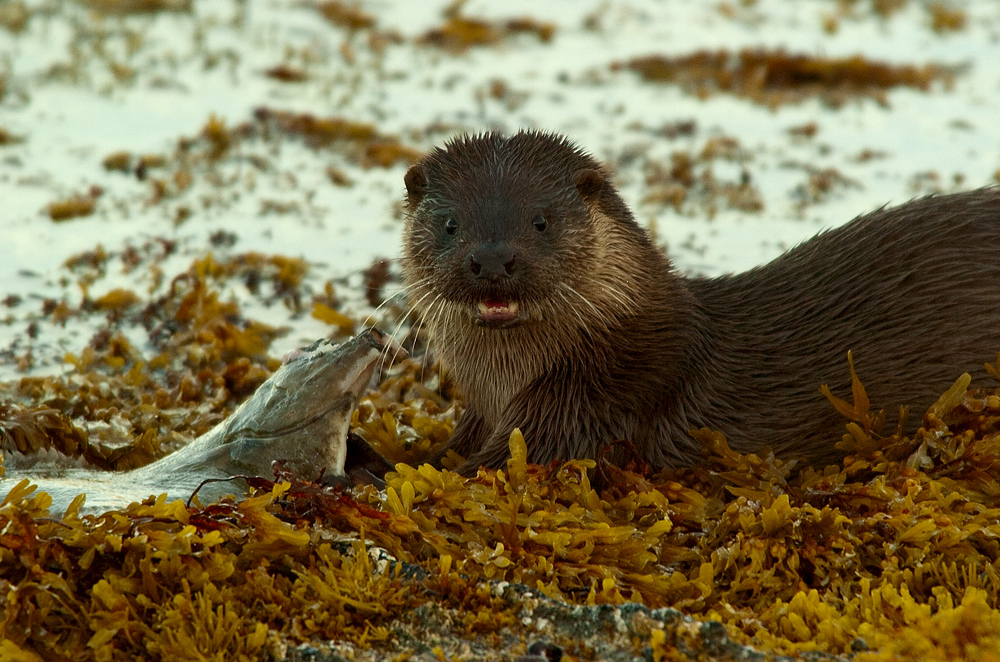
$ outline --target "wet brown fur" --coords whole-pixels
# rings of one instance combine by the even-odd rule
[[[523,430],[532,462],[596,456],[611,440],[629,439],[653,468],[695,462],[700,450],[688,431],[705,426],[723,432],[734,449],[747,453],[770,447],[783,457],[801,457],[818,465],[836,460],[844,422],[818,390],[823,382],[845,397],[851,390],[845,355],[850,349],[874,407],[892,410],[903,404],[921,412],[965,370],[984,383],[983,363],[994,360],[1000,347],[1000,191],[994,188],[927,198],[873,212],[801,244],[765,266],[718,278],[689,278],[679,275],[635,221],[600,164],[560,136],[522,131],[508,138],[495,133],[457,139],[429,153],[407,173],[408,209],[403,264],[414,305],[430,331],[440,357],[464,394],[466,406],[449,446],[469,458],[461,470],[469,474],[481,465],[500,467],[508,456],[508,437],[514,427]],[[518,258],[512,277],[484,284],[469,274],[469,251],[493,241],[508,241]],[[518,301],[530,316],[522,325],[499,329],[475,324],[475,302],[497,293]],[[541,213],[548,219],[548,235],[533,234],[530,221]],[[451,238],[441,231],[446,218],[456,218],[459,230]]]

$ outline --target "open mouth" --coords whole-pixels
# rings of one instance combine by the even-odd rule
[[[517,323],[521,320],[520,309],[517,301],[491,298],[478,302],[476,322],[482,325],[501,327],[509,326]]]

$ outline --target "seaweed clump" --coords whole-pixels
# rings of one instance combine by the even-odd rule
[[[677,150],[671,154],[669,163],[652,160],[647,161],[644,166],[645,183],[650,190],[643,199],[644,203],[669,205],[679,212],[704,211],[710,218],[715,216],[720,205],[748,213],[760,213],[764,206],[762,195],[753,182],[749,167],[751,155],[736,139],[728,136],[716,136],[708,140],[700,152],[694,153],[684,150]],[[714,164],[719,161],[730,162],[739,166],[741,171],[737,181],[728,181],[715,174]]]
[[[950,83],[956,70],[939,64],[915,65],[895,65],[869,60],[859,55],[840,58],[830,58],[756,49],[744,49],[736,53],[725,51],[699,51],[690,55],[675,57],[652,55],[612,64],[612,70],[627,69],[636,72],[646,81],[678,84],[688,92],[704,97],[720,92],[727,92],[770,107],[791,103],[800,103],[809,97],[818,97],[831,106],[839,107],[851,98],[867,97],[887,106],[886,92],[895,87],[908,87],[926,91],[936,82]]]
[[[337,116],[322,116],[261,107],[246,121],[230,123],[223,118],[211,115],[194,135],[179,138],[173,153],[138,156],[126,151],[117,151],[105,156],[102,163],[106,170],[134,175],[137,179],[148,182],[150,194],[146,203],[153,205],[180,198],[198,182],[205,182],[217,193],[239,181],[238,177],[221,176],[222,166],[244,167],[247,161],[256,171],[267,171],[270,165],[268,157],[260,153],[246,154],[262,144],[272,144],[287,140],[302,141],[311,149],[341,153],[346,161],[366,169],[391,167],[410,164],[421,156],[422,152],[404,143],[399,136],[379,131],[375,125]],[[54,220],[62,220],[93,212],[95,194],[53,203],[47,210]],[[287,65],[280,65],[263,72],[267,76],[286,82],[295,82],[307,76],[307,72]],[[189,204],[175,208],[175,222],[180,225],[194,214]],[[202,199],[207,206],[225,205],[225,197],[217,194]],[[264,201],[264,211],[283,206],[271,201]],[[345,184],[350,179],[342,174],[338,178]]]
[[[102,193],[98,188],[85,195],[75,195],[65,199],[52,202],[47,207],[46,212],[53,221],[64,221],[79,217],[88,216],[94,213],[97,199]]]
[[[360,404],[352,429],[398,463],[381,492],[369,486],[343,491],[292,479],[277,466],[275,480],[254,478],[251,498],[201,506],[155,499],[100,515],[80,515],[81,497],[59,520],[49,516],[49,497],[13,480],[0,508],[0,633],[6,653],[52,659],[164,659],[191,649],[236,659],[282,656],[287,645],[328,641],[385,656],[413,650],[397,633],[418,609],[436,613],[468,635],[522,647],[533,633],[524,626],[525,606],[502,596],[509,582],[529,588],[533,605],[605,605],[632,610],[628,654],[674,659],[724,638],[776,654],[815,651],[870,661],[916,655],[926,659],[979,659],[997,646],[1000,590],[1000,393],[972,389],[965,374],[925,413],[920,431],[905,437],[872,407],[854,370],[851,401],[827,395],[847,420],[843,464],[822,468],[800,467],[769,454],[737,454],[714,431],[696,431],[706,450],[702,464],[686,469],[653,474],[639,465],[624,469],[592,460],[529,466],[525,442],[517,431],[510,438],[511,459],[504,470],[482,470],[472,479],[418,462],[447,438],[461,407],[437,373],[406,359]],[[75,358],[83,385],[104,374],[107,387],[59,388],[56,381],[20,381],[18,414],[5,413],[3,429],[23,447],[39,435],[64,436],[79,447],[92,442],[73,430],[96,431],[112,405],[138,422],[125,436],[159,441],[172,425],[189,435],[228,412],[269,368],[267,333],[219,300],[211,286],[217,274],[240,274],[242,260],[205,260],[174,281],[151,336],[160,340],[164,358],[142,361],[140,351],[114,339]],[[549,631],[553,643],[580,660],[596,656],[572,632]],[[38,431],[9,425],[34,406]],[[226,372],[246,369],[246,390],[227,385]],[[701,620],[703,624],[665,616],[668,607]],[[124,315],[136,315],[142,305],[129,305]],[[1000,361],[989,370],[1000,378]]]
[[[337,117],[317,117],[310,114],[302,114],[259,108],[255,114],[257,120],[284,133],[301,137],[313,148],[325,147],[339,143],[351,146],[352,158],[366,168],[377,167],[387,168],[397,163],[411,164],[421,156],[421,152],[402,144],[397,137],[380,134],[372,124],[356,122]]]
[[[85,0],[84,4],[103,14],[118,15],[143,14],[162,12],[191,12],[191,0]]]
[[[106,321],[81,351],[63,357],[71,372],[61,377],[28,377],[0,386],[0,449],[25,455],[51,450],[105,470],[127,470],[146,464],[214,427],[267,378],[279,363],[268,356],[268,347],[282,330],[242,316],[238,304],[221,299],[217,286],[231,279],[241,279],[253,293],[270,281],[273,298],[301,307],[299,289],[307,266],[302,260],[251,253],[238,254],[218,261],[210,255],[194,261],[188,270],[173,278],[163,293],[146,299],[131,290],[117,289],[92,299],[88,292],[108,266],[112,255],[100,249],[69,259],[67,267],[78,279],[85,296],[77,308],[71,308],[66,301],[49,303],[49,318],[57,325],[69,319],[103,315]],[[129,340],[129,326],[147,330],[149,346],[139,349]],[[120,257],[126,262],[143,259],[127,249]],[[150,273],[161,273],[154,264]]]
[[[454,53],[462,53],[473,47],[492,46],[500,43],[512,36],[520,34],[533,34],[541,41],[546,43],[552,40],[556,27],[550,23],[543,23],[527,17],[514,18],[503,21],[489,21],[462,16],[461,10],[464,0],[459,0],[448,7],[445,12],[445,21],[441,26],[428,31],[418,39],[418,43],[429,45]]]
[[[8,493],[0,508],[4,535],[0,551],[3,618],[2,633],[8,650],[37,653],[33,659],[189,659],[192,649],[217,659],[253,660],[276,645],[275,635],[282,632],[301,640],[317,637],[377,640],[381,634],[369,624],[380,615],[399,608],[400,601],[417,589],[404,585],[397,571],[377,571],[361,543],[339,545],[327,530],[284,521],[271,512],[290,487],[286,482],[237,504],[224,503],[201,510],[185,508],[182,502],[167,503],[161,498],[101,516],[78,516],[81,496],[59,521],[47,517],[48,496],[22,481]],[[356,516],[358,526],[385,525],[388,518]]]
[[[333,24],[353,32],[374,27],[376,23],[375,17],[357,7],[350,6],[338,0],[328,0],[317,5],[318,11]]]

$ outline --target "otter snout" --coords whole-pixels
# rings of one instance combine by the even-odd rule
[[[477,290],[480,298],[474,312],[476,324],[496,328],[505,328],[516,325],[524,321],[523,311],[513,294],[512,288],[515,272],[516,255],[512,246],[505,242],[493,241],[477,245],[469,255],[468,267],[473,279],[473,288]]]
[[[499,280],[509,277],[514,273],[516,256],[512,247],[504,243],[493,243],[480,246],[471,253],[469,266],[471,272],[476,278],[493,281]]]

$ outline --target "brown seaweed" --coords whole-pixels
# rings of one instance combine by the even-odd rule
[[[461,11],[464,0],[460,0],[451,4],[445,11],[445,22],[440,26],[429,30],[418,39],[418,43],[434,46],[455,53],[461,53],[473,47],[490,46],[498,44],[512,36],[520,34],[532,34],[543,42],[552,41],[556,28],[554,24],[539,22],[529,17],[521,17],[498,21],[490,21],[464,16]]]
[[[6,652],[34,650],[45,659],[157,659],[194,645],[236,658],[260,656],[281,642],[332,639],[360,648],[397,652],[389,632],[414,609],[432,600],[472,633],[519,627],[519,613],[493,592],[486,580],[521,583],[565,604],[669,606],[724,627],[729,637],[773,653],[819,651],[873,660],[919,652],[926,659],[980,659],[996,648],[1000,568],[1000,393],[976,390],[964,375],[924,415],[917,434],[901,436],[896,413],[875,411],[855,373],[851,394],[828,392],[832,407],[844,414],[843,464],[823,469],[804,467],[775,456],[735,454],[716,431],[697,431],[706,455],[696,467],[653,475],[639,465],[624,469],[604,466],[606,488],[593,488],[593,461],[529,466],[520,434],[511,436],[512,460],[503,471],[483,471],[470,479],[419,462],[447,439],[462,406],[434,366],[404,359],[362,402],[352,420],[353,430],[397,464],[382,494],[370,487],[341,492],[279,474],[277,481],[258,479],[255,496],[198,509],[160,497],[100,516],[80,515],[79,502],[60,519],[51,518],[50,499],[4,476],[5,500],[0,508],[0,635]],[[26,378],[4,388],[7,444],[19,448],[112,449],[110,430],[116,430],[149,455],[98,459],[118,467],[152,459],[219,421],[274,367],[266,352],[273,333],[218,296],[218,284],[256,274],[278,300],[304,299],[298,270],[276,256],[202,257],[175,279],[166,294],[121,307],[68,309],[71,315],[120,314],[119,322],[144,320],[156,355],[149,357],[113,332],[100,335],[70,359],[76,369],[62,378]],[[673,660],[691,640],[685,626],[648,625],[632,644]],[[119,260],[134,265],[161,253],[151,245],[147,253],[94,251],[70,261],[71,272],[84,279]],[[377,564],[364,549],[371,542],[388,551],[396,563]],[[398,574],[400,564],[421,568],[427,579],[407,581]],[[321,300],[336,311],[332,289]]]
[[[799,103],[808,98],[817,96],[832,106],[839,106],[851,98],[864,97],[871,98],[883,104],[887,103],[885,93],[895,87],[908,87],[926,91],[936,82],[949,83],[957,71],[953,68],[938,64],[916,65],[895,65],[869,60],[861,56],[831,58],[757,49],[744,49],[736,53],[725,51],[699,51],[690,55],[675,57],[652,55],[612,64],[612,70],[629,69],[651,82],[673,83],[700,97],[722,92],[734,94],[771,107],[786,103]]]

